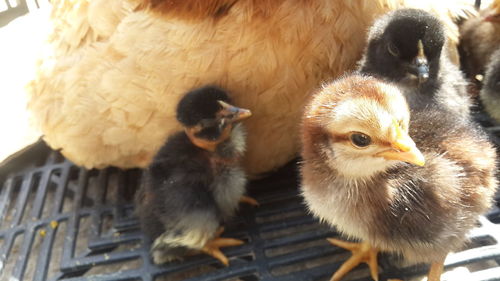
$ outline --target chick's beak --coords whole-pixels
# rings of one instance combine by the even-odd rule
[[[238,122],[247,118],[251,116],[252,114],[250,110],[242,108],[239,108],[222,101],[218,101],[219,103],[222,107],[221,111],[219,111],[219,113],[222,118],[226,118],[229,122]]]
[[[429,77],[429,70],[428,61],[424,53],[423,43],[420,39],[417,46],[418,48],[418,54],[410,65],[409,70],[409,72],[417,76],[418,78],[419,83],[422,83],[426,81]]]
[[[382,157],[388,160],[396,160],[414,164],[418,166],[425,166],[425,159],[423,155],[417,147],[413,140],[409,137],[410,136],[406,133],[401,132],[400,128],[397,126],[397,137],[395,141],[391,144],[392,148],[378,153],[377,156]]]

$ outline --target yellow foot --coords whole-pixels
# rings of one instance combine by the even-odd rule
[[[248,196],[243,196],[241,197],[239,202],[242,203],[246,203],[256,207],[259,206],[258,200],[257,202],[255,199]]]
[[[440,262],[435,262],[431,264],[431,266],[429,270],[427,281],[440,281],[440,277],[443,271],[444,265],[444,260]]]
[[[339,247],[346,249],[352,252],[352,256],[335,272],[330,281],[338,281],[346,274],[359,264],[363,262],[367,263],[370,269],[371,276],[373,280],[378,281],[378,271],[377,256],[378,250],[374,248],[367,242],[357,243],[347,242],[332,238],[326,239],[332,244]]]
[[[226,266],[230,265],[229,264],[228,258],[221,252],[219,248],[223,247],[238,246],[244,244],[244,242],[240,240],[231,238],[222,238],[219,236],[223,233],[224,229],[222,226],[215,234],[214,238],[206,243],[204,247],[200,250],[203,252],[217,259],[222,262]]]

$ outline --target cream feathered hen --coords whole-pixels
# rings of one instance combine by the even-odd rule
[[[371,0],[355,1],[318,0],[314,1],[290,0],[107,0],[54,0],[53,19],[54,30],[48,40],[50,51],[40,62],[37,77],[28,85],[31,96],[29,107],[34,113],[48,143],[77,164],[98,168],[110,165],[122,167],[145,167],[170,134],[180,129],[175,120],[175,106],[184,92],[206,84],[218,85],[233,93],[235,103],[252,110],[254,117],[245,124],[248,130],[248,152],[244,163],[248,172],[253,175],[272,170],[293,158],[299,150],[298,137],[298,124],[303,106],[311,91],[326,78],[335,77],[354,66],[363,49],[366,30],[376,16],[400,7],[415,7],[433,11],[447,24],[450,41],[456,43],[458,32],[451,19],[469,6],[452,1]]]

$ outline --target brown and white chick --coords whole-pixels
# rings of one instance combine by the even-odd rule
[[[478,215],[489,209],[496,186],[496,154],[486,135],[469,120],[456,118],[451,114],[431,105],[425,109],[412,113],[411,120],[407,104],[401,92],[395,87],[373,78],[355,75],[342,78],[327,85],[314,96],[304,113],[301,130],[303,163],[301,167],[302,181],[302,193],[309,209],[313,214],[332,225],[344,236],[363,241],[359,244],[328,239],[335,245],[351,250],[354,255],[333,275],[332,280],[338,280],[361,262],[368,262],[373,280],[378,280],[377,251],[387,251],[403,257],[410,263],[433,263],[429,272],[429,280],[439,280],[446,255],[464,245],[467,233],[474,225]]]

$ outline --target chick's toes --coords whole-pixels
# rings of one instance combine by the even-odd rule
[[[201,250],[203,252],[217,259],[222,262],[226,266],[230,265],[228,259],[220,250],[221,247],[225,247],[238,246],[244,244],[242,240],[231,238],[223,238],[219,237],[225,229],[221,227],[216,233],[214,238],[211,240],[209,240]]]
[[[440,262],[433,262],[430,267],[427,280],[430,281],[438,281],[442,280],[440,278],[443,271],[444,265],[444,260]]]
[[[223,247],[238,246],[244,244],[244,242],[240,240],[231,238],[213,238],[215,239],[209,241],[201,250],[203,252],[217,259],[222,262],[225,266],[228,266],[229,264],[228,258],[221,252],[219,248]]]
[[[251,197],[247,196],[242,196],[240,199],[240,203],[245,203],[256,207],[260,205],[257,200]]]
[[[352,252],[352,256],[335,272],[330,281],[338,281],[346,274],[362,262],[367,263],[370,269],[371,276],[373,280],[378,281],[378,267],[377,258],[378,250],[374,248],[367,242],[357,243],[342,241],[337,239],[331,238],[326,239],[332,244],[341,248],[347,249]]]

